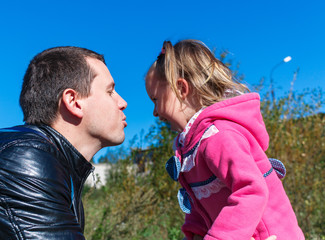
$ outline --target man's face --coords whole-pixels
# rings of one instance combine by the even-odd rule
[[[94,143],[95,144],[99,144],[99,148],[110,146],[119,145],[124,141],[125,137],[124,129],[127,125],[126,121],[126,117],[123,112],[127,105],[126,101],[123,100],[115,90],[115,83],[108,69],[104,63],[94,58],[87,58],[88,63],[95,73],[95,76],[91,86],[90,95],[83,100],[84,104],[84,113],[83,120],[86,131]]]

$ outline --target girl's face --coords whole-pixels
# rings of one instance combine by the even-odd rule
[[[147,77],[146,82],[146,89],[147,93],[154,104],[154,108],[153,115],[163,121],[166,121],[170,123],[172,129],[178,132],[182,132],[191,116],[187,116],[184,110],[185,105],[181,103],[174,92],[169,85],[167,81],[160,81],[156,79],[152,76]]]

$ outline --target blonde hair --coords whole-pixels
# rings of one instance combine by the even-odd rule
[[[201,108],[202,107],[206,107],[225,99],[227,95],[239,95],[236,93],[249,91],[247,87],[235,80],[230,69],[219,60],[215,56],[203,42],[196,40],[182,40],[173,46],[170,41],[165,41],[163,45],[162,51],[155,62],[153,63],[148,72],[146,78],[154,76],[158,81],[167,81],[180,101],[182,102],[181,97],[177,89],[177,80],[180,78],[187,80]]]

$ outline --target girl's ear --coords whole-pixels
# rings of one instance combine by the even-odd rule
[[[81,118],[83,117],[82,104],[82,100],[80,99],[78,94],[75,90],[71,89],[67,89],[63,91],[62,97],[61,104],[63,104],[70,114],[71,114],[79,118]]]
[[[184,99],[188,96],[190,91],[189,84],[185,79],[181,78],[180,77],[177,81],[177,90],[178,90],[180,95],[182,99]]]

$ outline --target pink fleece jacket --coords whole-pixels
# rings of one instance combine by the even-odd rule
[[[273,170],[267,177],[263,177],[272,167],[265,153],[268,147],[269,139],[260,110],[260,99],[258,93],[249,93],[222,101],[206,108],[194,122],[186,136],[183,147],[176,143],[176,156],[181,160],[181,172],[179,176],[179,181],[191,198],[191,213],[186,215],[182,229],[189,240],[195,234],[204,236],[204,240],[238,240],[249,240],[252,236],[257,240],[263,240],[272,235],[276,235],[278,240],[300,240],[305,238],[298,225],[296,217],[281,181]]]

